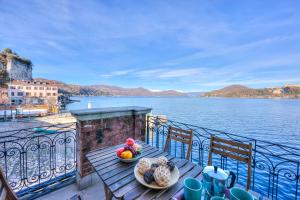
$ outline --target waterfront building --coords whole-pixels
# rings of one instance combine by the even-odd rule
[[[58,87],[55,85],[48,82],[34,81],[36,80],[30,81],[24,81],[16,80],[9,83],[8,84],[8,97],[12,105],[22,105],[26,104],[33,105],[43,105],[45,104],[50,105],[57,105],[58,101]]]
[[[7,88],[5,87],[1,87],[0,85],[0,105],[3,104],[7,104],[8,102],[8,95]]]
[[[272,92],[274,95],[281,95],[283,93],[283,89],[281,88],[274,88]]]
[[[283,87],[291,87],[300,88],[300,84],[287,84]]]

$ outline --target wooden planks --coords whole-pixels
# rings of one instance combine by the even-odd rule
[[[167,137],[165,144],[164,151],[168,151],[169,146],[169,142],[172,140],[187,144],[188,146],[186,158],[188,161],[190,158],[192,146],[193,133],[192,130],[185,130],[170,126],[169,125]]]
[[[229,158],[245,163],[247,163],[248,167],[247,186],[248,191],[250,189],[251,181],[251,172],[252,152],[252,143],[248,144],[232,140],[229,140],[217,137],[213,135],[211,137],[210,144],[210,148],[208,160],[208,165],[212,165],[212,153],[217,154],[222,156],[223,157]]]
[[[123,144],[112,147],[105,148],[97,150],[87,154],[87,158],[90,162],[99,176],[103,180],[105,187],[106,198],[110,200],[113,196],[118,199],[157,199],[155,198],[164,199],[170,199],[177,192],[181,190],[183,186],[183,182],[184,178],[190,176],[195,177],[200,175],[202,170],[201,167],[187,160],[175,158],[167,153],[159,150],[143,142],[139,142],[143,147],[143,157],[153,157],[166,156],[168,159],[173,161],[179,169],[180,173],[180,178],[178,183],[172,187],[168,189],[164,190],[153,190],[146,187],[137,182],[134,175],[134,168],[137,162],[131,163],[123,163],[118,160],[115,155],[116,149],[123,145]]]

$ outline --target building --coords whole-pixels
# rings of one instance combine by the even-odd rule
[[[283,93],[283,89],[281,88],[274,88],[272,91],[273,94],[276,95],[281,95]]]
[[[300,88],[300,84],[287,84],[283,87],[289,87]]]
[[[32,80],[32,62],[29,60],[25,58],[19,56],[15,53],[14,53],[9,49],[5,49],[7,50],[3,50],[0,54],[0,71],[5,71],[8,73],[9,79],[14,80]]]
[[[0,86],[0,105],[4,105],[8,104],[8,93],[7,88],[3,87]]]
[[[58,87],[55,85],[51,84],[47,82],[35,81],[36,80],[28,81],[24,81],[16,80],[9,83],[8,84],[8,97],[12,105],[42,105],[46,104],[51,105],[57,105],[58,101]]]

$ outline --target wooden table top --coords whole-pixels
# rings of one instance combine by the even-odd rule
[[[174,162],[178,168],[180,172],[180,178],[178,183],[167,189],[162,190],[158,190],[150,189],[142,185],[135,179],[134,172],[134,168],[137,162],[129,163],[124,163],[120,161],[115,155],[117,148],[121,147],[125,144],[121,144],[116,146],[104,148],[97,150],[91,152],[86,155],[88,160],[92,165],[95,170],[106,186],[115,198],[120,199],[124,199],[128,200],[133,199],[170,199],[178,192],[183,189],[183,180],[187,177],[192,177],[196,178],[201,179],[201,175],[202,169],[200,166],[195,164],[190,161],[182,159],[178,159],[172,156],[165,152],[160,151],[156,148],[149,145],[140,141],[136,141],[143,146],[143,152],[142,157],[153,157],[166,156],[170,160]]]

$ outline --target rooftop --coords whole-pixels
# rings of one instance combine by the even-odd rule
[[[33,81],[21,80],[14,80],[9,83],[7,84],[10,85],[18,85],[22,86],[31,85],[39,85],[43,86],[47,85],[55,87],[57,87],[56,85],[49,82],[43,81],[39,81],[31,80]]]

